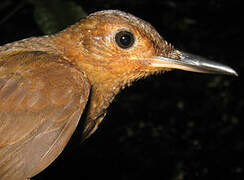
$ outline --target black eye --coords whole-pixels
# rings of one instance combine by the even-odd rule
[[[115,40],[117,44],[120,48],[125,49],[129,48],[134,44],[135,38],[134,40],[134,36],[131,32],[127,31],[122,31],[118,32],[115,36]]]

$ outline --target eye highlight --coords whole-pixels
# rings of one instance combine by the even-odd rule
[[[120,32],[116,33],[115,37],[115,41],[118,46],[123,49],[127,49],[131,47],[132,47],[135,41],[134,35],[131,32],[123,30],[124,31],[118,31]]]

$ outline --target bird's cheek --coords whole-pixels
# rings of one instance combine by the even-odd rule
[[[131,71],[132,69],[136,67],[136,66],[133,62],[125,60],[119,60],[121,59],[114,61],[109,64],[106,66],[106,70],[111,74],[118,76],[122,76],[121,75],[126,73],[127,72]]]

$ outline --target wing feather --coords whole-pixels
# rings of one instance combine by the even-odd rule
[[[84,74],[59,56],[42,52],[20,52],[22,53],[4,56],[0,54],[0,147],[0,179],[15,179],[28,178],[38,173],[50,164],[59,154],[64,148],[75,129],[82,113],[87,102],[90,90],[90,85]]]

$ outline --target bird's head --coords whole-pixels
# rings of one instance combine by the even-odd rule
[[[166,71],[173,69],[179,69],[189,71],[205,73],[217,73],[237,75],[235,71],[229,67],[224,65],[202,59],[198,57],[178,51],[170,44],[166,42],[150,24],[130,14],[115,10],[107,10],[94,13],[79,22],[56,35],[56,37],[65,54],[71,61],[75,63],[83,70],[84,70],[92,84],[96,85],[100,83],[107,84],[116,83],[122,87],[129,84],[135,80],[157,72]]]

